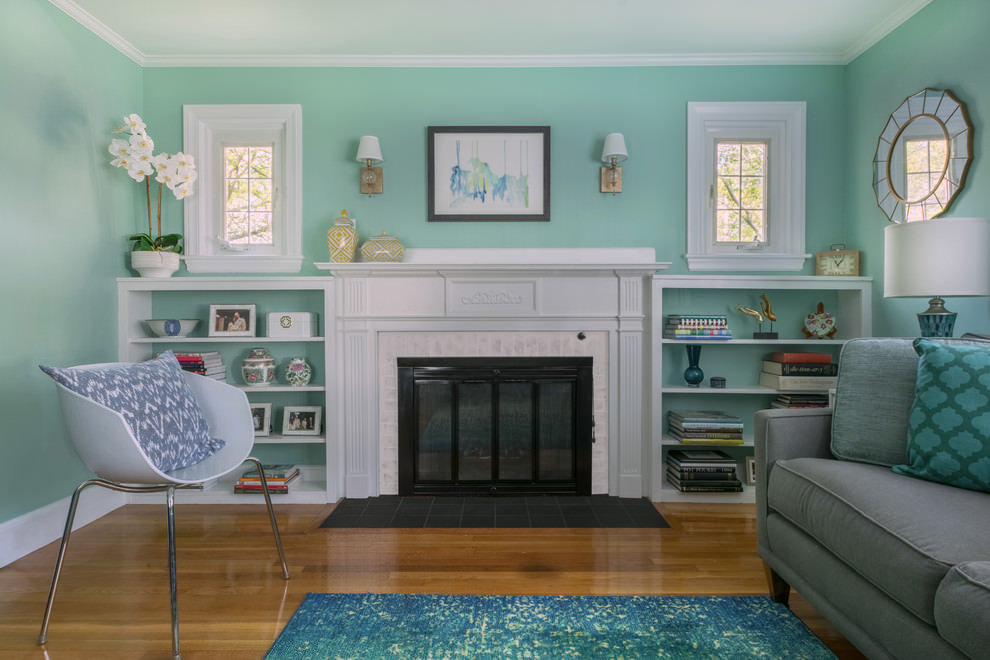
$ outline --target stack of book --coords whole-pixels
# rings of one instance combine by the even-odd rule
[[[836,387],[838,367],[830,354],[815,352],[773,352],[762,362],[762,371],[760,375],[760,385],[780,390],[806,390],[823,392]]]
[[[263,465],[264,473],[270,493],[288,493],[290,483],[299,476],[299,469],[297,465],[281,464],[275,465]],[[234,486],[234,493],[262,493],[262,486],[260,477],[256,468],[243,473]]]
[[[786,408],[790,409],[805,408],[824,408],[829,406],[829,398],[828,394],[822,393],[792,393],[788,394],[779,394],[771,404],[771,408]]]
[[[670,410],[668,414],[668,430],[670,435],[684,444],[712,445],[716,444],[733,445],[743,444],[743,422],[741,418],[729,414],[722,411],[702,411]]]
[[[684,450],[672,449],[667,454],[667,465],[666,472],[669,483],[683,492],[740,492],[744,489],[741,482],[737,477],[735,459],[718,450],[704,450],[692,449]]]
[[[181,353],[175,353],[177,359],[183,370],[226,382],[226,370],[222,360],[222,356],[219,352],[213,351],[192,353],[187,352]]]
[[[667,315],[664,331],[665,338],[688,340],[728,340],[732,338],[731,333],[727,326],[727,317],[723,315]]]

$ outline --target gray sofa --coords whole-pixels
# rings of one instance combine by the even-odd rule
[[[814,606],[849,640],[869,658],[925,659],[990,658],[990,494],[894,473],[890,466],[907,463],[907,421],[914,397],[918,360],[910,339],[867,338],[849,341],[842,349],[834,409],[760,410],[755,417],[757,476],[758,551],[765,564],[772,598],[786,603],[791,585]],[[948,342],[972,344],[979,340],[954,339]]]

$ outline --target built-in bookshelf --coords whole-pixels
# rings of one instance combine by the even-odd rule
[[[271,403],[270,433],[256,436],[253,454],[265,464],[294,464],[300,466],[300,476],[294,480],[288,493],[273,495],[275,503],[327,503],[337,499],[331,471],[335,469],[333,425],[328,410],[329,392],[333,389],[332,362],[326,329],[333,313],[333,280],[323,277],[222,277],[118,278],[118,356],[121,361],[143,361],[169,348],[178,353],[220,352],[226,371],[226,382],[243,390],[251,403]],[[210,336],[210,305],[255,305],[254,330],[252,336]],[[234,493],[233,484],[251,465],[245,463],[244,468],[200,490],[181,490],[176,493],[177,502],[212,503],[249,503],[262,501],[262,495]],[[263,386],[248,386],[241,375],[241,362],[254,347],[264,347],[276,360],[278,374],[274,383]],[[307,312],[316,316],[315,332],[306,337],[267,336],[268,313]],[[282,410],[287,406],[321,406],[322,428],[312,435],[282,435]],[[201,320],[194,331],[185,337],[157,337],[143,321],[154,318],[189,318]],[[311,382],[303,386],[288,385],[281,373],[284,366],[292,357],[304,357],[314,369]]]
[[[753,455],[753,412],[769,407],[780,391],[759,384],[762,361],[773,351],[808,351],[833,353],[836,360],[843,344],[850,338],[872,335],[871,290],[873,278],[766,275],[656,275],[653,280],[651,319],[651,357],[652,501],[752,502],[756,498],[752,485],[747,485],[741,493],[684,493],[671,486],[665,477],[667,451],[685,446],[668,432],[667,415],[671,409],[721,410],[745,420],[742,445],[690,445],[721,450],[736,458],[740,477],[747,475],[747,457]],[[664,336],[665,319],[670,315],[725,315],[733,339],[675,339]],[[805,315],[817,312],[818,303],[835,316],[837,331],[832,339],[808,339],[802,331]],[[686,346],[693,343],[702,347],[699,365],[705,376],[699,387],[688,386],[683,374],[688,365]],[[739,306],[760,310],[760,294],[766,295],[777,318],[772,328],[767,320],[760,327],[755,318],[737,310]],[[753,339],[753,333],[777,332],[777,339]],[[725,378],[725,387],[711,387],[711,376]]]

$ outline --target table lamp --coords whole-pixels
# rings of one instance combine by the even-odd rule
[[[990,296],[990,219],[953,217],[888,225],[885,230],[884,297],[930,297],[929,309],[917,314],[922,337],[951,337],[957,314],[946,310],[943,296]]]

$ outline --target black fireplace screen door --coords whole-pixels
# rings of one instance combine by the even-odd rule
[[[399,494],[591,494],[592,393],[591,358],[398,358],[399,414]]]

